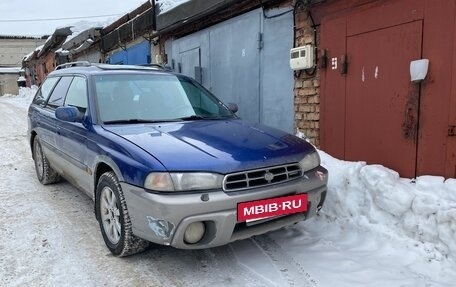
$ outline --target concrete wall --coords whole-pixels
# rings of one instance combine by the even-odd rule
[[[0,66],[7,67],[16,67],[21,66],[23,57],[45,42],[45,40],[39,39],[5,39],[0,36]]]
[[[18,88],[17,81],[20,75],[16,74],[4,74],[0,73],[0,96],[2,96],[6,94],[10,94],[17,95],[19,90]]]
[[[94,44],[92,47],[79,53],[74,54],[70,56],[70,61],[87,61],[93,63],[102,63],[103,61],[103,55],[99,49],[99,48],[98,44]]]

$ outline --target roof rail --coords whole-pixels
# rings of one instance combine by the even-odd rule
[[[151,70],[157,70],[170,71],[170,70],[158,64],[147,64],[135,65],[131,65],[103,64],[91,64],[94,66],[98,67],[99,69],[106,70],[140,70],[144,71]]]
[[[147,67],[156,68],[164,70],[168,70],[165,68],[166,67],[160,64],[156,64],[150,63],[148,64],[142,64],[139,66]]]
[[[78,61],[76,62],[71,62],[62,64],[57,66],[55,69],[56,70],[64,69],[72,67],[89,67],[93,65],[90,62],[86,61]]]

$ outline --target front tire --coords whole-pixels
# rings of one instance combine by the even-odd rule
[[[60,181],[60,175],[55,171],[52,168],[42,149],[42,147],[39,139],[36,137],[33,142],[33,157],[35,165],[35,169],[37,176],[38,180],[44,185],[54,183]]]
[[[144,251],[149,246],[149,242],[135,236],[132,232],[132,227],[125,199],[120,185],[116,175],[112,172],[105,172],[99,179],[96,194],[96,204],[95,208],[96,214],[104,241],[109,250],[115,255],[121,257],[127,256]]]

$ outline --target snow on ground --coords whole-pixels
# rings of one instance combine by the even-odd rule
[[[28,109],[28,107],[30,104],[38,89],[38,87],[34,85],[35,86],[29,87],[20,87],[19,90],[19,94],[17,95],[6,94],[1,98],[8,99],[6,98],[11,98],[11,100],[7,101],[16,106],[24,109]]]
[[[275,232],[270,235],[276,242],[287,243],[282,245],[285,250],[294,256],[304,268],[320,286],[343,286],[456,286],[456,276],[456,180],[429,176],[419,177],[415,180],[400,178],[396,172],[379,165],[367,165],[362,162],[347,162],[338,160],[319,150],[323,165],[329,170],[329,189],[325,204],[319,216],[307,222],[301,223],[285,232]]]
[[[122,259],[113,257],[105,247],[95,219],[91,200],[66,182],[42,187],[37,181],[25,135],[27,108],[36,90],[36,87],[20,89],[20,96],[5,96],[0,98],[0,196],[0,286],[104,286],[108,285],[155,286],[383,286],[455,286],[456,278],[456,210],[456,180],[427,176],[420,177],[415,180],[400,178],[397,173],[382,166],[337,160],[321,151],[322,164],[331,172],[327,200],[319,216],[291,227],[213,249],[189,251],[160,246],[138,255]]]
[[[325,214],[329,217],[349,221],[358,226],[400,238],[408,238],[416,242],[428,255],[428,259],[439,260],[445,257],[456,258],[456,179],[446,179],[436,176],[423,176],[413,179],[400,178],[397,172],[378,165],[367,165],[362,162],[345,162],[334,159],[324,152],[320,152],[323,164],[331,171],[330,189],[332,194],[328,197],[327,206]]]

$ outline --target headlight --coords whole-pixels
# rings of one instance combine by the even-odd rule
[[[151,173],[146,177],[145,181],[144,186],[147,189],[161,191],[174,191],[174,186],[171,178],[169,173]]]
[[[146,178],[144,185],[146,189],[169,192],[178,191],[199,190],[218,189],[222,189],[222,184],[223,176],[219,174],[199,172],[193,173],[163,173],[150,173]]]
[[[303,172],[313,169],[319,166],[320,164],[320,158],[317,151],[314,152],[305,156],[299,163],[300,166]]]

